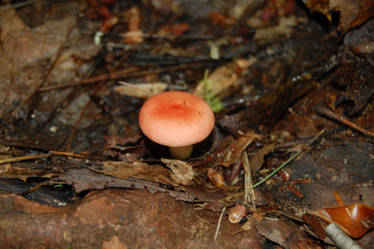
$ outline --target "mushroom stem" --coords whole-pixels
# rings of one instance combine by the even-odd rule
[[[170,154],[171,154],[173,158],[177,159],[184,160],[190,157],[191,154],[193,149],[193,145],[186,145],[188,146],[174,147],[169,147]]]

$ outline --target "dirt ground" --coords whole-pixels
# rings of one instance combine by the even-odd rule
[[[100,0],[72,1],[38,0],[19,1],[3,0],[0,4],[0,248],[100,248],[105,249],[146,248],[240,248],[263,249],[374,248],[374,2],[370,0],[351,1],[347,0],[230,0],[154,0],[132,1]],[[143,104],[153,96],[166,91],[180,91],[192,93],[205,101],[214,112],[215,126],[208,137],[194,145],[192,154],[185,159],[174,159],[166,146],[158,144],[145,136],[138,124],[138,115]],[[335,236],[328,231],[335,223],[340,236]],[[170,128],[156,127],[166,131]]]

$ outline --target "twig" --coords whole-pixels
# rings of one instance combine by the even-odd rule
[[[338,248],[345,249],[363,249],[358,245],[347,235],[341,230],[337,224],[333,223],[331,224],[329,224],[325,229],[326,234],[332,239]]]
[[[17,3],[11,5],[7,5],[0,8],[1,12],[2,11],[12,8],[15,9],[27,6],[28,5],[30,5],[39,1],[41,0],[28,0],[28,1]]]
[[[27,156],[23,156],[12,158],[11,158],[0,160],[0,165],[8,163],[18,162],[28,160],[43,158],[47,158],[51,156],[51,154],[49,153],[45,154],[33,155]]]
[[[100,75],[85,79],[81,81],[72,83],[55,86],[50,86],[44,87],[39,89],[39,91],[47,91],[64,88],[96,83],[101,81],[116,80],[123,78],[135,77],[139,77],[147,75],[158,74],[166,72],[183,70],[196,67],[203,63],[198,62],[197,63],[193,63],[173,66],[169,66],[160,68],[144,70],[137,68],[131,68],[107,74]]]
[[[139,73],[139,68],[137,67],[133,67],[131,68],[127,68],[123,70],[114,72],[108,74],[104,74],[87,78],[77,82],[70,83],[52,86],[48,86],[40,88],[39,90],[40,92],[53,90],[71,87],[83,85],[96,83],[102,81],[113,80],[126,77],[131,76],[131,73]]]
[[[142,33],[144,34],[140,34],[141,38],[152,39],[159,39],[172,40],[176,39],[183,40],[211,40],[215,38],[214,36],[206,35],[181,35],[183,36],[177,35],[162,35],[152,34]],[[139,36],[139,35],[139,34],[127,33],[123,33],[118,36],[125,38],[135,36]]]
[[[21,156],[19,157],[11,158],[0,160],[0,165],[8,163],[18,162],[28,160],[38,159],[43,158],[47,158],[51,156],[66,156],[80,158],[86,158],[86,156],[82,155],[82,154],[66,152],[56,151],[50,151],[47,153],[36,155]]]
[[[216,239],[217,239],[221,224],[222,219],[224,214],[226,210],[226,208],[225,206],[222,210],[220,215],[219,218],[216,230],[215,232],[214,241],[216,241]]]
[[[53,151],[49,151],[50,154],[53,155],[60,155],[72,157],[81,158],[87,158],[86,156],[81,154],[68,152]]]
[[[245,176],[244,177],[244,200],[245,204],[252,202],[252,207],[255,208],[255,197],[254,192],[252,187],[251,189],[252,183],[252,174],[248,158],[248,155],[246,151],[244,151],[242,155],[242,162]]]
[[[18,193],[20,195],[25,195],[35,191],[48,184],[49,184],[49,181],[45,181],[43,182],[42,182],[36,185],[25,191]]]
[[[325,107],[318,107],[316,110],[317,113],[323,116],[325,116],[341,123],[347,126],[364,134],[370,136],[374,137],[374,132],[367,130],[352,122],[348,120],[342,116],[337,115],[337,114]]]

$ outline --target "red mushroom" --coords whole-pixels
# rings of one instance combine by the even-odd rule
[[[214,127],[215,117],[210,107],[206,102],[194,95],[186,92],[178,91],[168,91],[154,96],[147,100],[142,107],[139,114],[139,125],[143,133],[151,140],[162,145],[168,146],[171,154],[174,158],[181,159],[185,159],[189,157],[193,149],[193,145],[205,139],[211,132]]]

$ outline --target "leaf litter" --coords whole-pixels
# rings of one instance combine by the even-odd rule
[[[1,195],[2,215],[0,226],[8,229],[1,242],[9,247],[20,247],[27,238],[29,248],[40,248],[41,243],[58,248],[74,247],[93,248],[167,247],[208,248],[213,240],[217,248],[265,248],[269,244],[289,248],[322,248],[333,243],[319,227],[325,226],[324,221],[304,218],[313,210],[319,214],[325,210],[335,210],[334,192],[341,194],[348,207],[373,208],[372,132],[374,112],[371,87],[372,56],[370,31],[374,22],[369,21],[371,5],[363,0],[355,5],[352,12],[346,11],[345,1],[329,1],[330,6],[305,4],[312,11],[320,11],[328,21],[317,20],[294,1],[286,0],[261,1],[258,5],[246,5],[243,12],[238,11],[240,3],[207,5],[199,2],[194,5],[172,0],[135,3],[120,3],[116,1],[72,1],[64,4],[39,5],[35,2],[18,9],[3,4],[1,32],[1,123]],[[152,143],[141,134],[137,125],[137,113],[144,99],[164,90],[190,91],[208,100],[216,110],[217,127],[208,139],[196,145],[191,158],[186,161],[170,160],[167,148]],[[357,236],[356,230],[348,231],[363,249],[373,244],[370,216],[358,215],[357,222],[368,228]],[[23,222],[36,232],[32,238],[27,235],[29,230],[17,230],[18,222]],[[29,13],[34,8],[44,9],[45,16],[35,17]],[[343,18],[335,27],[333,11],[339,11]],[[74,5],[79,17],[63,11]],[[351,226],[346,219],[337,224],[344,228]],[[335,115],[324,115],[326,107]],[[48,224],[49,230],[35,224]],[[120,87],[118,80],[127,83]],[[344,44],[338,43],[344,35]],[[240,224],[229,224],[234,220]]]

